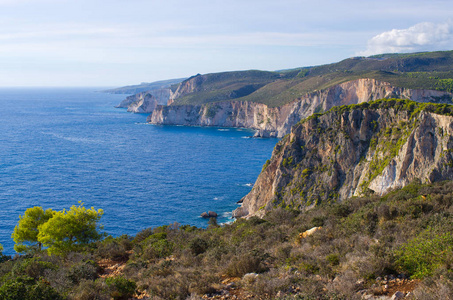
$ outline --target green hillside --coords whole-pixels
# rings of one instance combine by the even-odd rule
[[[453,92],[453,51],[440,51],[408,54],[386,54],[369,57],[354,57],[336,63],[312,67],[298,68],[275,72],[249,71],[218,73],[198,75],[197,90],[180,98],[176,99],[175,104],[198,104],[235,99],[263,103],[273,107],[280,106],[315,90],[322,90],[341,83],[362,78],[370,78],[391,83],[393,86],[415,89],[429,89]],[[187,79],[192,81],[195,77]]]
[[[242,71],[215,73],[203,75],[198,74],[181,83],[183,85],[188,82],[193,82],[195,86],[195,91],[177,99],[177,104],[201,104],[211,102],[230,100],[244,97],[254,92],[270,83],[280,79],[280,74],[276,72],[272,72],[253,70],[246,71]],[[177,85],[173,85],[171,90],[176,91]]]

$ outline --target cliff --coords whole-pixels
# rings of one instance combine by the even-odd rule
[[[167,104],[171,94],[171,89],[159,89],[145,92],[143,92],[130,96],[129,96],[118,105],[117,108],[127,108],[127,111],[137,113],[152,113],[157,105],[163,105]]]
[[[173,79],[157,81],[149,83],[145,82],[140,83],[142,84],[126,86],[102,91],[102,92],[114,94],[136,94],[153,90],[164,89],[169,88],[173,85],[178,84],[186,79],[187,78],[179,78],[177,79]]]
[[[356,195],[375,194],[382,195],[393,189],[402,187],[415,180],[427,183],[453,178],[453,109],[450,105],[422,104],[406,100],[392,99],[374,101],[357,105],[336,107],[323,114],[316,114],[300,122],[276,145],[271,158],[265,165],[251,192],[242,199],[242,207],[235,210],[234,217],[260,215],[276,206],[291,207],[297,209],[303,209],[321,203],[343,200]]]
[[[251,128],[257,130],[256,136],[263,137],[281,137],[290,132],[291,126],[314,113],[326,111],[335,106],[354,104],[390,97],[409,99],[420,102],[432,102],[451,103],[452,94],[448,92],[429,90],[418,90],[396,87],[388,83],[366,78],[351,81],[336,85],[324,90],[312,92],[279,107],[270,107],[263,103],[236,100],[215,102],[198,105],[182,105],[158,106],[148,118],[148,122],[153,124],[168,125],[203,126],[242,127]],[[194,91],[201,86],[202,77],[194,77],[192,81],[183,82],[172,97],[176,98]]]

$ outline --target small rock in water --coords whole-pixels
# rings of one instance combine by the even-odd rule
[[[209,218],[209,214],[207,212],[203,212],[201,215],[201,217],[205,218]]]
[[[212,211],[208,211],[208,213],[209,217],[213,217],[215,218],[219,215],[217,213]]]

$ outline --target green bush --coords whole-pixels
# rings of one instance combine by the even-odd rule
[[[330,254],[326,256],[327,263],[328,261],[330,265],[335,266],[339,265],[340,263],[340,259],[338,254]]]
[[[189,247],[193,255],[198,255],[203,253],[208,249],[209,245],[204,239],[200,238],[196,238],[190,242]]]
[[[64,298],[56,292],[48,283],[42,280],[36,281],[32,278],[24,276],[20,276],[3,284],[0,288],[0,299],[5,300],[57,300]]]
[[[39,257],[37,257],[26,259],[20,263],[15,265],[12,270],[12,276],[19,276],[24,275],[30,277],[34,279],[38,279],[39,277],[43,276],[46,270],[57,270],[58,266],[50,262],[41,260]]]
[[[453,256],[453,234],[449,232],[441,234],[434,232],[430,229],[427,229],[415,238],[409,241],[396,251],[397,265],[405,272],[415,278],[424,278],[433,275],[434,271],[443,265],[451,266]]]
[[[133,296],[137,287],[135,282],[129,280],[122,276],[117,276],[119,277],[111,277],[106,279],[105,282],[111,291],[110,294],[114,299],[127,299]]]

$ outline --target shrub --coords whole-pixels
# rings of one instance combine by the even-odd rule
[[[107,286],[103,280],[98,280],[94,281],[90,280],[82,280],[78,286],[77,286],[72,295],[72,299],[83,300],[94,300],[92,299],[101,300],[109,300],[111,299],[107,290]]]
[[[20,276],[3,284],[0,288],[0,299],[5,300],[59,300],[64,298],[54,290],[47,282],[41,280],[36,282],[33,278],[22,276]]]
[[[132,243],[127,235],[125,235],[114,239],[110,237],[99,243],[97,249],[96,248],[97,255],[103,258],[106,258],[118,261],[126,260],[129,255],[127,251],[132,249]]]
[[[340,259],[338,254],[330,254],[326,256],[327,263],[328,261],[330,265],[335,266],[339,265],[340,263]]]
[[[443,265],[452,263],[453,255],[453,234],[449,232],[442,234],[435,233],[431,229],[427,229],[418,236],[404,244],[396,253],[397,260],[396,263],[403,271],[415,278],[425,278],[423,277],[431,276],[436,269]]]
[[[135,283],[135,282],[132,281],[127,279],[122,276],[117,276],[119,277],[111,277],[106,279],[105,282],[111,291],[110,294],[114,299],[127,299],[133,296],[137,287]]]
[[[204,239],[200,238],[196,238],[190,242],[189,247],[193,255],[198,255],[203,253],[208,249],[209,245]]]
[[[82,262],[78,263],[71,266],[68,271],[66,276],[72,283],[77,284],[82,280],[93,280],[97,278],[98,276],[97,272],[98,268],[97,264],[93,261],[89,260],[90,261]]]
[[[227,275],[233,277],[241,277],[247,273],[251,273],[253,272],[258,273],[263,271],[263,268],[261,264],[261,259],[256,256],[248,254],[240,257],[236,257],[231,261],[226,270]]]
[[[42,261],[38,256],[34,258],[29,258],[20,263],[15,265],[12,270],[12,274],[15,276],[26,275],[24,276],[30,277],[34,279],[38,279],[39,277],[43,276],[45,271],[49,269],[54,270],[58,269],[58,266],[50,262],[46,261]]]
[[[163,258],[168,256],[172,254],[174,245],[173,244],[173,243],[165,239],[161,239],[149,244],[148,244],[144,250],[144,258],[146,259],[150,259]]]

